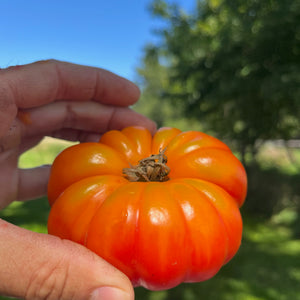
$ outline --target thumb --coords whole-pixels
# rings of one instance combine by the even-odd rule
[[[122,273],[95,254],[84,247],[78,244],[49,235],[35,233],[15,226],[0,219],[0,294],[26,299],[72,299],[76,300],[83,299],[116,300],[114,299],[130,300],[134,300],[134,295],[133,288],[128,278]]]

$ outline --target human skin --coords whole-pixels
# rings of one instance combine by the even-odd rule
[[[128,108],[138,100],[140,93],[138,88],[132,83],[106,70],[51,60],[47,60],[0,70],[0,210],[13,201],[24,201],[36,198],[46,194],[50,166],[42,166],[31,169],[18,169],[18,159],[21,154],[41,141],[45,135],[79,142],[97,141],[102,133],[112,129],[119,129],[132,125],[139,125],[148,128],[151,132],[155,132],[155,123]],[[96,255],[80,245],[48,235],[35,233],[13,225],[0,219],[0,294],[26,299],[93,299],[135,299],[131,283],[125,275]]]

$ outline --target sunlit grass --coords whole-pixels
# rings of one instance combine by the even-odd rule
[[[61,140],[51,138],[47,137],[39,144],[37,146],[21,155],[19,162],[19,166],[22,168],[29,168],[41,165],[48,164],[52,164],[53,161],[58,154],[60,152],[67,147],[75,143],[73,143]]]
[[[0,217],[6,220],[11,223],[15,224],[26,229],[36,232],[43,233],[47,233],[47,221],[48,215],[50,208],[46,197],[43,198],[26,202],[14,202],[2,211],[0,211]]]
[[[262,146],[256,157],[261,167],[266,169],[275,167],[279,169],[283,172],[289,174],[299,174],[300,170],[300,149],[295,148],[275,147],[271,143],[267,143]]]

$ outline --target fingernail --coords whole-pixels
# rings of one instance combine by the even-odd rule
[[[132,300],[129,294],[117,288],[111,287],[100,287],[92,292],[90,300]]]

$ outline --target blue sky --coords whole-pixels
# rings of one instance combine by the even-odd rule
[[[134,80],[134,70],[138,65],[142,55],[142,49],[148,42],[155,41],[156,38],[152,31],[160,26],[159,20],[153,19],[147,10],[150,0],[98,0],[74,1],[66,0],[0,0],[0,67],[4,68],[12,65],[29,63],[37,60],[52,58],[101,67],[107,69],[127,78]],[[176,0],[184,9],[189,10],[193,8],[195,0]],[[168,1],[174,4],[173,0]]]

